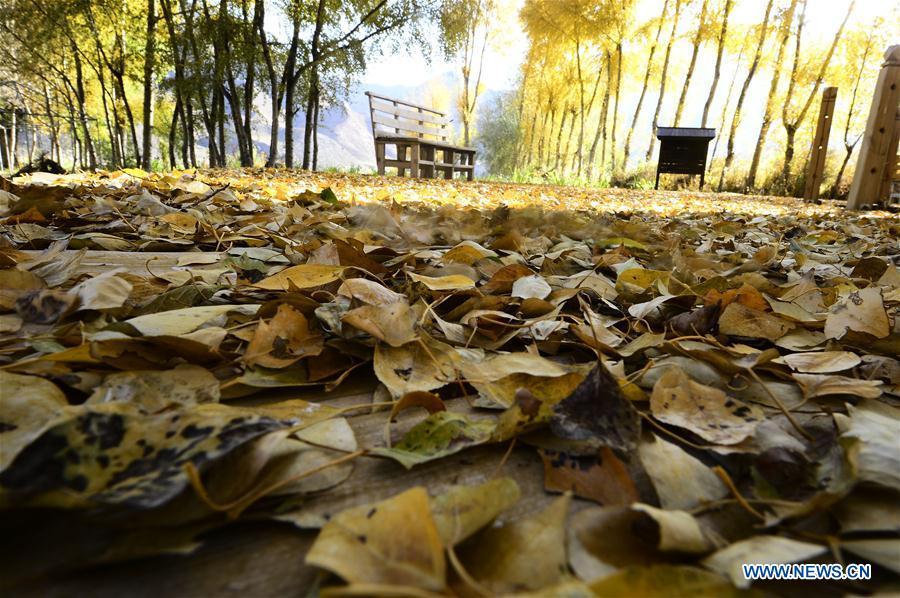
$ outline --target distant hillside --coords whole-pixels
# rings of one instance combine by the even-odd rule
[[[383,86],[360,83],[354,87],[345,101],[338,105],[324,108],[319,125],[319,168],[337,167],[342,168],[356,167],[365,170],[375,170],[374,147],[366,91],[415,102],[423,102],[429,84],[413,86]],[[269,150],[269,100],[267,96],[257,102],[258,115],[255,120],[254,137],[258,151],[267,154]],[[295,162],[300,163],[302,159],[303,134],[305,125],[304,115],[298,114],[293,123],[296,147],[295,152]],[[449,71],[439,76],[443,85],[450,91],[457,89],[457,75]],[[455,136],[460,134],[458,114],[451,114]],[[283,161],[284,153],[283,141],[279,138],[279,161]],[[484,99],[490,96],[492,92],[486,92]]]

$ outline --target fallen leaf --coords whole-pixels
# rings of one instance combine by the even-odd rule
[[[321,354],[324,345],[322,337],[311,329],[305,316],[287,304],[281,304],[271,321],[261,321],[247,347],[244,356],[244,361],[251,366],[259,365],[268,368],[283,368],[295,363],[301,359]]]
[[[651,410],[654,416],[661,421],[690,430],[709,442],[728,445],[740,442],[752,434],[757,426],[763,419],[763,415],[759,408],[730,397],[724,391],[692,381],[682,370],[672,366],[659,378],[653,388],[650,403]]]
[[[146,415],[125,403],[108,403],[85,406],[66,419],[44,430],[39,437],[21,451],[0,475],[0,483],[5,499],[14,503],[28,498],[34,504],[74,507],[96,506],[104,504],[146,509],[159,506],[171,500],[188,485],[187,464],[203,467],[264,433],[301,424],[308,425],[334,416],[334,409],[293,399],[267,407],[243,408],[205,403],[175,411]]]
[[[306,563],[331,571],[350,583],[383,584],[397,586],[412,586],[435,591],[444,589],[446,567],[441,536],[432,516],[429,498],[424,488],[416,487],[383,501],[346,510],[333,517],[322,529],[306,556]]]
[[[824,396],[846,394],[868,398],[876,398],[882,395],[882,383],[878,380],[863,380],[846,376],[822,374],[806,374],[794,373],[793,377],[802,388],[806,398],[812,398]]]
[[[308,289],[322,286],[338,280],[341,274],[347,269],[343,266],[339,266],[316,264],[300,264],[285,269],[252,285],[262,289],[286,291],[293,289]]]
[[[655,440],[641,443],[639,447],[640,459],[656,490],[662,507],[666,509],[675,509],[690,510],[703,504],[723,498],[728,495],[729,491],[719,478],[709,467],[674,444],[657,437]]]
[[[566,571],[565,524],[571,500],[567,495],[557,499],[541,512],[529,518],[486,529],[462,549],[460,557],[466,569],[479,583],[492,592],[499,594],[534,590],[558,582]]]
[[[665,598],[673,596],[714,597],[724,598],[742,596],[741,592],[733,587],[727,578],[693,567],[681,565],[652,565],[645,567],[628,567],[591,584],[590,588],[595,596],[640,596],[644,598]]]
[[[628,471],[628,467],[609,448],[601,448],[597,457],[570,455],[560,451],[539,450],[544,466],[544,486],[547,491],[571,492],[576,496],[588,499],[603,505],[627,505],[641,500],[638,490]]]
[[[106,376],[101,384],[94,388],[93,392],[85,403],[92,405],[117,402],[134,405],[147,413],[156,413],[170,406],[191,406],[203,403],[216,403],[220,397],[220,384],[214,375],[204,368],[187,364],[183,364],[171,370],[136,370],[114,373]]]
[[[209,306],[193,307],[149,314],[125,320],[127,324],[131,326],[144,336],[178,336],[190,333],[217,320],[224,320],[230,312],[242,315],[253,316],[258,310],[260,305],[215,305]]]
[[[728,305],[719,317],[718,326],[721,333],[733,336],[753,338],[761,338],[774,341],[784,336],[794,327],[791,323],[771,314],[748,307],[741,303],[735,302]]]
[[[399,294],[376,282],[363,278],[352,278],[343,281],[337,292],[340,295],[350,297],[369,305],[380,306],[401,302],[406,302],[406,295]]]
[[[535,275],[519,277],[512,285],[511,296],[525,299],[532,298],[543,299],[550,295],[552,289],[542,277]]]
[[[459,414],[447,411],[440,411],[430,415],[407,432],[401,441],[392,447],[378,447],[371,450],[370,454],[392,458],[408,469],[420,464],[456,453],[466,448],[484,443],[490,440],[495,427],[494,421],[488,420],[473,420]]]
[[[68,412],[68,403],[62,391],[53,383],[40,377],[14,374],[0,369],[0,404],[2,408],[0,412],[0,472],[6,470],[20,452],[38,438],[49,427]]]
[[[862,402],[857,406],[847,405],[848,416],[837,414],[835,418],[841,433],[841,440],[846,443],[846,453],[859,479],[900,491],[900,468],[896,467],[900,459],[900,444],[898,444],[898,430],[900,430],[900,410],[885,404],[873,402]]]
[[[512,478],[497,478],[478,485],[456,485],[431,499],[431,512],[443,544],[447,546],[453,546],[462,542],[489,524],[499,515],[518,501],[520,496],[519,485]]]
[[[350,325],[369,334],[375,338],[393,347],[398,347],[417,340],[416,325],[419,315],[405,302],[394,302],[384,306],[371,305],[363,306],[349,311],[342,316],[342,322]]]
[[[462,290],[472,288],[476,285],[471,278],[460,274],[454,274],[445,276],[435,277],[427,276],[414,273],[408,273],[411,279],[424,285],[429,289],[435,291],[443,291]]]
[[[640,432],[640,418],[634,406],[623,396],[615,379],[611,376],[602,363],[598,363],[579,386],[567,397],[554,406],[550,420],[550,428],[555,436],[578,444],[580,450],[594,453],[603,446],[625,452],[632,452],[636,447]]]
[[[842,300],[832,305],[825,323],[825,334],[827,338],[838,339],[842,338],[850,331],[865,333],[877,338],[885,338],[890,332],[890,326],[883,303],[881,289],[874,286],[852,292]]]
[[[854,368],[862,362],[861,358],[854,353],[843,351],[825,351],[822,352],[796,353],[784,356],[780,359],[793,370],[805,373],[829,373],[848,370]]]

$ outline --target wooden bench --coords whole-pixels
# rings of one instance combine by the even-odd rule
[[[410,177],[436,178],[440,172],[445,179],[452,179],[455,173],[464,173],[469,182],[474,179],[476,149],[448,143],[449,120],[444,113],[422,105],[366,92],[369,102],[378,173],[383,175],[387,167],[397,168],[398,174],[403,177],[408,173]],[[386,157],[386,148],[389,144],[395,147],[396,155],[393,159]]]

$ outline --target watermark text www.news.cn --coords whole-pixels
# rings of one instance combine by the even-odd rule
[[[749,580],[870,580],[872,575],[871,564],[847,564],[846,566],[838,564],[819,564],[804,563],[800,564],[743,564],[742,569],[744,577]]]

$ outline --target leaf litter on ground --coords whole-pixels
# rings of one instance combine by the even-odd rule
[[[6,527],[37,508],[92,531],[96,545],[87,550],[48,523],[29,530],[65,544],[73,566],[192,551],[235,522],[281,521],[316,530],[316,541],[296,561],[323,572],[320,590],[365,595],[729,595],[754,587],[739,571],[741,562],[865,562],[874,565],[874,580],[820,582],[846,594],[896,587],[900,558],[900,318],[900,222],[892,213],[848,213],[837,203],[811,204],[788,198],[453,182],[263,170],[150,173],[131,170],[0,181],[8,206],[0,221],[0,505]],[[42,555],[25,553],[1,560],[4,589],[54,576],[54,563],[17,570],[16,564]]]

